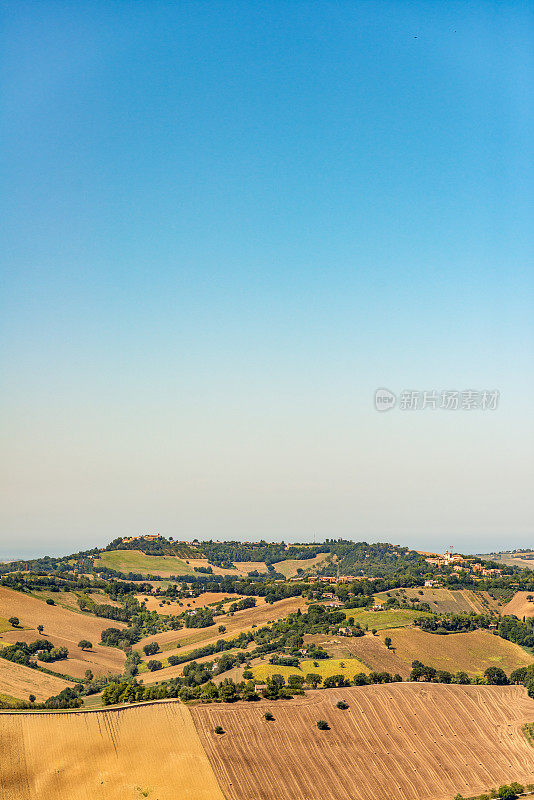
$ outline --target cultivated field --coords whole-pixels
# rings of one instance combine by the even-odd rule
[[[0,695],[4,694],[17,699],[28,700],[30,694],[34,694],[37,701],[41,702],[58,693],[68,686],[73,686],[74,684],[63,679],[43,673],[38,670],[0,658]]]
[[[222,789],[228,800],[367,800],[450,800],[459,791],[465,796],[481,792],[489,787],[516,780],[526,783],[534,780],[534,752],[521,730],[522,724],[534,718],[534,704],[522,687],[460,686],[416,683],[381,685],[311,692],[302,700],[194,707],[191,712]],[[319,731],[315,725],[318,719],[328,720],[330,731]],[[349,703],[348,711],[339,711],[334,705],[341,697]],[[262,714],[269,708],[276,721],[266,722]],[[225,735],[214,734],[216,724],[224,727]]]
[[[217,617],[214,625],[204,628],[184,628],[178,631],[167,631],[147,637],[134,645],[134,649],[141,651],[144,645],[152,641],[157,641],[165,657],[172,655],[181,654],[187,649],[193,649],[218,640],[232,638],[251,629],[253,625],[261,626],[266,624],[270,621],[282,619],[299,608],[303,611],[307,606],[307,602],[299,596],[279,601],[271,605],[263,603],[257,607],[236,612],[231,616],[225,615]],[[223,625],[227,628],[224,634],[218,632],[219,625]]]
[[[527,600],[527,597],[532,597],[533,593],[531,592],[521,591],[516,593],[512,599],[502,608],[501,613],[503,615],[516,615],[519,619],[534,617],[534,602]]]
[[[297,674],[305,677],[309,673],[319,674],[323,680],[328,677],[341,674],[352,680],[355,674],[362,673],[368,674],[370,671],[368,667],[360,661],[353,657],[336,659],[337,658],[322,659],[315,661],[308,659],[301,661],[300,668],[283,666],[268,664],[260,664],[252,667],[253,676],[255,681],[260,682],[264,682],[274,674],[279,674],[287,679],[290,675]]]
[[[225,800],[201,744],[188,708],[175,702],[148,706],[132,707],[124,710],[86,713],[24,714],[0,715],[0,800],[119,800]]]
[[[527,557],[533,555],[532,551],[527,551],[523,553],[516,553],[512,554],[508,553],[498,554],[488,554],[481,556],[483,559],[490,560],[510,566],[515,566],[532,570],[534,567],[534,558]]]
[[[304,635],[304,643],[308,644],[312,642],[324,648],[333,658],[356,658],[369,669],[362,671],[388,672],[393,675],[399,673],[403,679],[407,678],[411,670],[410,665],[400,659],[393,650],[388,649],[384,643],[384,634],[374,636],[370,633],[362,637],[351,637],[331,636],[323,634],[309,635]]]
[[[94,562],[94,567],[103,566],[123,572],[136,572],[142,574],[152,574],[167,577],[174,575],[192,575],[196,574],[191,566],[181,559],[174,556],[149,556],[141,551],[133,550],[117,550],[115,551],[104,551]]]
[[[499,604],[486,592],[478,592],[471,590],[451,590],[443,588],[426,588],[408,588],[403,595],[399,590],[390,590],[389,595],[396,598],[405,598],[409,601],[414,598],[421,602],[429,603],[432,613],[452,613],[456,614],[473,612],[478,613],[488,613],[492,611],[499,612]],[[375,596],[378,601],[383,602],[387,599],[387,593],[381,593]]]
[[[426,616],[425,612],[421,612],[409,609],[405,610],[377,611],[361,611],[358,609],[349,609],[344,611],[346,618],[354,618],[355,623],[359,623],[361,627],[368,626],[369,630],[375,629],[380,630],[387,628],[402,627],[411,625],[414,619]]]
[[[31,642],[39,638],[49,639],[55,646],[66,646],[69,650],[69,659],[45,665],[54,671],[78,678],[83,676],[86,669],[91,669],[95,675],[115,674],[122,672],[125,656],[123,651],[98,644],[103,629],[112,626],[120,628],[125,627],[122,623],[72,611],[58,605],[51,606],[33,596],[0,586],[0,615],[8,618],[14,615],[19,618],[22,629],[15,629],[0,634],[0,641],[9,644],[19,641]],[[78,642],[82,639],[87,639],[93,643],[92,651],[81,651],[78,647]],[[39,624],[45,625],[42,636],[36,629]],[[5,690],[0,681],[0,693]]]
[[[380,635],[390,635],[396,656],[408,665],[416,659],[427,665],[452,672],[463,671],[472,676],[483,673],[487,667],[496,666],[501,667],[508,675],[514,669],[534,663],[534,658],[520,647],[485,630],[476,630],[471,632],[451,634],[443,636],[424,632],[418,628],[399,628],[383,631]]]

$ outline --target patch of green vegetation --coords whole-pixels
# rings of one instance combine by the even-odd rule
[[[349,658],[335,659],[329,658],[316,661],[310,659],[306,659],[301,662],[299,667],[292,667],[273,664],[260,664],[252,667],[254,679],[259,682],[264,682],[275,674],[281,675],[286,679],[291,675],[298,674],[305,675],[309,673],[314,673],[320,675],[322,679],[334,675],[341,674],[351,679],[358,673],[369,673],[370,669],[364,664],[356,658]]]
[[[346,618],[353,617],[355,622],[360,624],[364,629],[367,624],[369,630],[375,629],[380,630],[387,628],[407,627],[413,624],[414,619],[424,616],[431,616],[426,612],[410,609],[402,610],[380,611],[359,611],[356,609],[349,609],[344,611]]]
[[[0,633],[2,633],[13,630],[13,629],[11,625],[8,621],[8,620],[2,617],[0,617]]]
[[[526,737],[530,744],[534,746],[534,723],[526,723],[522,729]]]
[[[95,559],[94,564],[96,568],[102,566],[122,572],[135,572],[148,575],[163,571],[173,575],[195,575],[194,570],[182,560],[173,556],[149,556],[143,553],[131,550],[103,551],[99,558]]]
[[[7,708],[19,707],[22,708],[24,703],[19,699],[3,693],[0,693],[0,709],[4,707]]]

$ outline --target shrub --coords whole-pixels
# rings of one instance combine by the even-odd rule
[[[317,720],[317,728],[320,730],[329,730],[330,728],[326,720]]]
[[[162,669],[162,662],[157,660],[149,660],[147,664],[148,669],[152,672],[152,671],[156,671]]]
[[[349,706],[345,701],[341,700],[339,700],[336,705],[337,708],[341,710],[345,710],[349,708]]]
[[[266,721],[274,721],[275,719],[272,713],[268,711],[269,712],[265,712],[264,717]]]
[[[214,732],[217,734],[224,734],[225,732],[222,726],[221,725],[217,725],[214,729]]]
[[[51,598],[47,598],[46,600],[46,604],[51,605],[55,605],[55,601]]]
[[[83,639],[78,643],[78,647],[83,650],[90,649],[92,648],[92,644],[89,640]]]

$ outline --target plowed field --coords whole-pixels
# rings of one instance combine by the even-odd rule
[[[290,701],[243,703],[189,707],[173,702],[136,706],[114,711],[40,714],[0,714],[0,800],[141,800],[292,800],[449,800],[460,791],[465,797],[512,780],[534,782],[534,750],[521,731],[523,723],[534,721],[534,704],[523,688],[404,683],[312,692]],[[327,719],[331,730],[318,731],[317,719]],[[343,697],[350,707],[342,712],[334,704]],[[276,721],[266,723],[263,714],[271,709]],[[225,735],[214,734],[215,725],[224,727]]]
[[[285,702],[196,707],[191,710],[197,727],[227,800],[404,800],[449,800],[459,791],[465,796],[481,792],[489,787],[516,780],[527,783],[534,779],[534,751],[521,731],[522,723],[534,718],[534,704],[522,687],[491,687],[404,683],[312,692],[304,703]],[[339,711],[334,704],[342,697],[351,705],[347,711]],[[319,731],[316,725],[318,719],[327,719],[331,730]],[[267,723],[262,716],[267,709],[272,711],[276,721]],[[226,735],[214,734],[215,725],[223,725]]]

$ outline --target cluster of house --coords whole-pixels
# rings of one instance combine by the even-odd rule
[[[146,535],[142,535],[131,537],[122,537],[122,543],[130,543],[136,541],[157,541],[163,539],[161,535],[148,534]]]
[[[448,566],[453,565],[453,571],[460,573],[465,572],[481,576],[496,576],[501,574],[503,570],[496,568],[487,568],[481,563],[470,560],[457,553],[447,550],[444,554],[425,558],[427,563],[437,566]],[[425,581],[425,586],[431,586],[436,585],[436,581]]]

